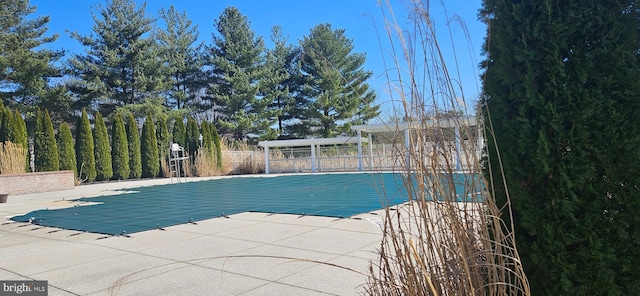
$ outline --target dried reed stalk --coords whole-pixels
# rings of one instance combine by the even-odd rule
[[[446,129],[452,126],[461,129],[470,125],[471,117],[465,115],[451,116],[465,110],[458,96],[463,91],[455,87],[436,37],[434,24],[430,15],[430,1],[414,0],[410,2],[414,31],[408,33],[398,26],[390,1],[379,0],[387,25],[387,35],[393,46],[392,58],[396,76],[389,70],[387,79],[396,86],[393,100],[401,102],[400,115],[410,120],[410,146],[398,160],[398,170],[403,171],[403,185],[410,201],[395,208],[386,207],[383,228],[383,240],[380,246],[378,259],[370,266],[370,276],[365,289],[370,295],[531,295],[515,244],[515,233],[507,232],[500,211],[509,211],[509,205],[500,208],[491,194],[490,185],[483,177],[480,156],[474,151],[479,151],[478,141],[460,141],[460,156],[470,163],[463,175],[451,160],[459,157],[450,149],[443,149]],[[399,146],[396,151],[404,151]]]

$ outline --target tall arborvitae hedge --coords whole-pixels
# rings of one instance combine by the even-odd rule
[[[36,123],[34,139],[35,167],[36,171],[42,172],[43,171],[55,171],[59,170],[59,164],[58,151],[53,126],[48,111],[42,112],[38,108],[36,115]],[[14,125],[19,125],[15,119],[14,121]],[[22,117],[18,115],[17,117]]]
[[[5,114],[5,108],[1,98],[0,100],[0,143],[1,143],[5,142],[6,138],[5,119],[4,120]]]
[[[93,132],[95,149],[94,147],[96,166],[96,174],[98,180],[109,180],[113,176],[111,152],[111,148],[109,142],[108,133],[104,119],[100,112],[97,112],[95,118],[94,128]]]
[[[157,143],[155,124],[152,115],[148,113],[142,129],[141,148],[142,172],[142,177],[156,177],[159,172],[159,162],[158,141]]]
[[[518,1],[484,0],[482,17],[489,27],[485,48],[486,52],[483,99],[488,139],[489,160],[491,164],[495,196],[502,197],[508,191],[513,212],[513,225],[520,258],[534,295],[640,295],[640,151],[640,2],[631,0],[555,1]]]
[[[213,139],[216,158],[217,161],[216,164],[218,168],[222,168],[222,156],[221,143],[221,139],[217,129],[213,123],[210,124],[210,129],[212,133],[212,137]]]
[[[158,146],[159,162],[162,168],[162,163],[167,161],[170,138],[169,131],[167,125],[167,118],[164,114],[159,114],[156,119],[156,133]]]
[[[2,142],[9,141],[13,142],[14,140],[14,121],[13,119],[14,115],[13,111],[9,108],[5,106],[1,125],[2,125],[3,134],[2,137]]]
[[[127,117],[126,128],[128,142],[129,154],[129,164],[130,172],[129,176],[136,179],[142,177],[142,170],[140,144],[140,139],[139,130],[136,122],[133,116],[130,112]]]
[[[114,119],[112,125],[112,161],[113,177],[120,180],[128,179],[130,175],[129,152],[129,148],[126,129],[124,123],[121,112],[117,112],[114,116]]]
[[[199,145],[199,128],[197,122],[191,116],[187,116],[187,123],[185,137],[185,150],[189,151],[191,155],[198,149]]]
[[[62,122],[59,126],[57,138],[58,150],[59,170],[73,170],[76,177],[77,177],[76,155],[74,147],[73,138],[69,127],[66,122]]]
[[[185,139],[186,129],[182,118],[181,117],[177,117],[174,124],[172,133],[173,143],[177,143],[181,146],[185,147],[186,143]]]
[[[83,109],[81,117],[77,120],[76,129],[75,147],[76,153],[76,162],[79,178],[90,182],[95,180],[96,176],[94,145],[90,121],[89,121],[87,113],[85,109]]]

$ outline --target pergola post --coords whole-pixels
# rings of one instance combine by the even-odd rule
[[[358,153],[358,171],[362,171],[363,170],[362,157],[362,146],[361,131],[359,130],[357,131],[357,135],[358,143],[357,141]]]
[[[269,162],[269,146],[265,146],[264,148],[265,162],[265,174],[269,174],[270,173]]]
[[[410,129],[408,128],[404,130],[405,142],[405,160],[408,171],[411,171],[411,161],[410,156],[411,158],[410,151]]]
[[[369,154],[370,161],[369,162],[369,169],[372,170],[373,170],[373,146],[372,137],[372,133],[369,132],[368,135]]]
[[[311,172],[314,173],[316,172],[316,158],[315,147],[315,143],[311,143],[311,162],[312,160],[311,167]]]
[[[457,172],[462,170],[461,161],[460,148],[461,150],[461,136],[460,127],[461,126],[458,125],[454,126],[455,136],[455,140],[456,160],[456,168]]]

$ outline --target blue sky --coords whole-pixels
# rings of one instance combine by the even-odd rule
[[[316,25],[323,23],[331,23],[333,28],[341,28],[346,30],[346,35],[354,41],[355,52],[363,52],[367,54],[366,70],[373,71],[373,76],[369,83],[377,93],[379,102],[385,107],[388,96],[386,88],[385,67],[383,57],[389,62],[390,45],[384,32],[384,20],[377,0],[250,0],[186,0],[181,1],[157,0],[148,0],[147,5],[147,15],[156,17],[160,8],[174,5],[178,11],[186,11],[189,18],[198,26],[201,41],[211,44],[211,36],[214,31],[213,22],[227,6],[235,6],[250,20],[252,29],[265,40],[267,47],[271,46],[269,39],[271,27],[279,24],[291,43],[296,43]],[[466,101],[472,102],[478,97],[479,88],[477,64],[481,61],[481,48],[486,32],[485,26],[477,20],[477,13],[481,5],[481,0],[449,0],[431,2],[432,14],[435,19],[439,43],[444,47],[445,59],[452,64],[454,57],[450,50],[452,42],[455,46],[462,87]],[[58,33],[61,37],[51,46],[58,49],[62,48],[71,53],[83,53],[83,47],[76,41],[70,38],[66,31],[74,31],[84,34],[90,34],[93,26],[91,10],[105,0],[30,0],[31,5],[37,6],[36,15],[49,15],[51,19],[49,25],[49,34]],[[411,28],[410,22],[405,18],[406,12],[407,0],[388,0],[393,6],[401,26]],[[453,25],[451,32],[453,39],[448,38],[447,19],[441,11],[444,4],[450,19],[454,16],[458,16],[464,21],[469,33],[468,40],[459,25]],[[456,67],[450,66],[450,71]]]

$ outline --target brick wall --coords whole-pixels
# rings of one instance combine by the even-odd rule
[[[74,180],[74,175],[73,171],[67,170],[69,171],[39,172],[22,174],[0,175],[0,193],[7,193],[10,195],[14,195],[34,193],[54,191],[73,189],[75,185]]]

